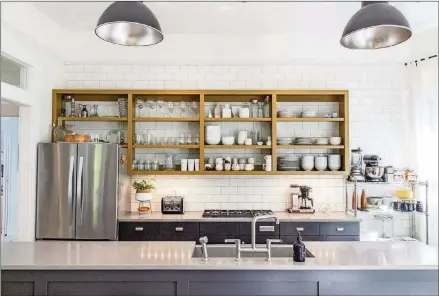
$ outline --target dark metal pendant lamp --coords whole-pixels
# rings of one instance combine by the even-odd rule
[[[371,2],[363,1],[361,9],[355,13],[349,21],[344,30],[340,42],[345,47],[351,49],[376,49],[390,47],[401,43],[407,40],[411,37],[412,33],[409,23],[403,14],[396,8],[386,2]]]
[[[95,32],[98,37],[110,43],[128,46],[147,46],[156,44],[162,41],[164,39],[159,22],[151,10],[141,2],[118,1],[111,4],[102,14],[98,21]]]

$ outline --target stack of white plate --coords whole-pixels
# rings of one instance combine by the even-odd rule
[[[281,118],[289,118],[293,117],[293,113],[291,111],[287,111],[283,110],[284,111],[278,111],[278,117]]]
[[[320,145],[328,145],[329,141],[328,138],[318,138],[316,139],[315,140],[315,144]]]
[[[312,145],[313,143],[312,139],[310,138],[296,138],[296,144],[299,145]]]
[[[300,160],[299,156],[291,155],[289,156],[284,156],[278,157],[278,170],[281,171],[295,171],[300,169]]]
[[[316,117],[317,115],[318,114],[314,111],[305,111],[303,112],[302,113],[302,117]]]
[[[277,145],[290,145],[292,143],[293,139],[288,137],[286,138],[277,138]]]

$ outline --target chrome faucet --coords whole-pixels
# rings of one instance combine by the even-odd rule
[[[241,253],[245,253],[247,252],[252,253],[256,253],[260,252],[262,253],[266,253],[266,260],[269,261],[271,260],[271,251],[272,243],[282,243],[282,239],[266,239],[266,248],[256,248],[256,221],[263,219],[275,219],[276,224],[279,224],[279,220],[276,216],[272,215],[260,215],[262,216],[257,216],[252,219],[251,236],[251,248],[241,247],[241,243],[240,239],[226,239],[224,243],[230,243],[234,242],[236,246],[236,255],[235,260],[238,261],[241,259]]]
[[[199,238],[199,241],[201,245],[201,249],[203,254],[203,258],[202,259],[203,261],[207,261],[208,260],[207,245],[208,240],[207,236],[206,236]]]

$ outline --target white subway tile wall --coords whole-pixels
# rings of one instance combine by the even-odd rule
[[[66,88],[85,88],[108,89],[121,88],[134,89],[349,89],[350,117],[350,144],[352,148],[359,146],[367,153],[381,155],[383,165],[393,165],[397,167],[405,167],[413,165],[413,160],[407,148],[407,139],[411,138],[408,104],[407,72],[402,64],[388,65],[335,64],[316,65],[301,63],[290,65],[173,65],[99,64],[73,62],[65,63],[64,82]],[[270,208],[274,210],[285,210],[289,202],[288,187],[292,182],[312,186],[317,210],[328,207],[333,210],[344,210],[343,177],[321,176],[312,178],[303,176],[157,176],[157,189],[153,201],[153,211],[160,211],[160,197],[169,194],[185,195],[187,211],[199,211],[208,208],[243,209]],[[279,123],[278,134],[287,137],[318,137],[337,136],[338,132],[334,123]],[[178,137],[180,132],[191,132],[193,136],[198,128],[197,123],[136,123],[136,131],[150,132],[157,136]],[[330,112],[338,112],[337,105],[331,103],[321,104],[309,103],[305,104],[281,103],[279,109],[297,112],[310,109],[317,111],[321,115]],[[259,150],[206,150],[206,157],[225,156],[254,156],[257,163],[261,163],[264,152]],[[222,135],[234,134],[238,129],[261,129],[263,133],[268,133],[269,123],[250,124],[222,123]],[[136,149],[135,157],[150,159],[162,157],[161,151],[154,149]],[[81,123],[74,123],[74,129],[102,131],[93,123]],[[307,154],[312,152],[306,149],[278,150],[279,154],[292,153]],[[189,150],[178,150],[186,157],[193,157]],[[401,218],[401,229],[408,230],[406,220]],[[323,150],[312,153],[336,153],[336,150]],[[124,128],[123,124],[116,123],[111,128]],[[131,209],[135,210],[137,206],[132,197]],[[148,176],[137,176],[132,179],[144,179]],[[378,190],[385,191],[384,187]]]

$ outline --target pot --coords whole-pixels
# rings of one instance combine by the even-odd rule
[[[148,189],[149,190],[136,190],[135,200],[136,199],[138,201],[145,202],[143,201],[148,201],[152,200],[152,190]]]

